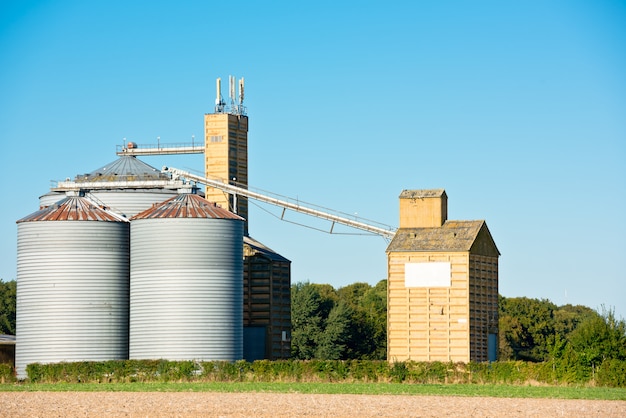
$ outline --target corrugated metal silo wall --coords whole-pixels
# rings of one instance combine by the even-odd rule
[[[66,361],[97,361],[128,358],[129,284],[129,222],[74,221],[19,222],[17,241],[17,312],[16,366],[19,379],[26,376],[25,369],[27,364],[37,362],[46,363]]]
[[[87,194],[87,197],[95,197],[96,200],[102,202],[117,212],[123,214],[129,218],[140,212],[150,208],[153,204],[162,202],[179,194],[176,190],[164,189],[123,189],[121,190],[104,190],[92,191]]]
[[[39,206],[41,207],[45,207],[52,206],[53,204],[66,197],[66,194],[61,192],[49,192],[39,197]]]
[[[157,219],[139,219],[131,221],[131,251],[130,322],[129,355],[131,359],[211,360],[235,361],[243,358],[243,221],[231,219],[187,218],[161,218]]]
[[[100,190],[88,192],[86,196],[95,198],[95,200],[104,204],[129,218],[140,212],[149,208],[154,204],[162,202],[179,194],[176,190],[166,189],[117,189],[115,190]],[[50,192],[39,197],[39,207],[46,207],[50,206],[62,199],[66,197],[65,193]]]

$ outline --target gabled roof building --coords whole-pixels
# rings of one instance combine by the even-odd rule
[[[443,189],[429,190],[404,190],[400,196],[400,227],[387,249],[388,267],[388,361],[444,361],[463,362],[496,360],[498,335],[498,258],[500,254],[484,220],[462,221],[447,221],[447,195]]]

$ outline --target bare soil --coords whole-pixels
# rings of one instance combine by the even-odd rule
[[[337,395],[266,393],[156,392],[0,392],[0,417],[223,417],[256,417],[265,418],[300,417],[330,417],[334,418],[351,417],[491,417],[626,417],[626,401],[567,400],[467,397],[378,395]]]

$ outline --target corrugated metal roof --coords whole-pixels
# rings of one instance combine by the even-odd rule
[[[84,197],[73,196],[67,197],[52,205],[31,214],[17,221],[16,223],[42,221],[98,221],[121,222],[129,222],[126,218],[116,213],[99,206],[98,204]]]
[[[287,262],[292,262],[276,252],[253,238],[249,236],[244,236],[243,240],[244,242],[244,247],[247,246],[249,247],[249,255],[256,255],[258,254],[263,256],[270,260],[274,261]],[[246,249],[243,250],[246,252]]]
[[[392,241],[388,246],[387,251],[449,251],[453,252],[462,251],[469,251],[476,240],[482,227],[487,225],[484,220],[477,220],[475,221],[446,221],[441,227],[435,228],[403,228],[398,230]]]
[[[131,220],[142,219],[169,218],[204,218],[227,219],[235,219],[244,220],[243,218],[207,200],[196,194],[181,194],[158,204],[132,217]]]
[[[49,191],[49,192],[45,194],[40,196],[39,199],[45,198],[49,197],[53,199],[55,198],[58,200],[63,199],[61,198],[65,197],[65,193],[64,192],[54,191]]]
[[[12,335],[2,334],[0,334],[0,345],[15,345],[16,341],[16,336]]]
[[[161,180],[170,180],[169,176],[133,156],[122,156],[114,161],[87,174],[75,176],[75,182],[91,182],[104,181],[108,182],[117,181]]]

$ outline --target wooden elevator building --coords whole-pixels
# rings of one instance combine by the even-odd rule
[[[205,138],[205,177],[212,179],[217,179],[247,188],[248,184],[248,119],[246,115],[227,113],[205,114],[204,120]],[[247,198],[243,197],[236,199],[231,195],[215,188],[207,187],[206,194],[206,199],[232,211],[246,219],[244,233],[247,234],[248,204]]]
[[[291,348],[290,344],[291,322],[291,287],[290,272],[291,262],[287,259],[247,235],[244,239],[244,308],[243,312],[244,330],[244,359],[249,360],[268,359],[273,360],[289,358]]]
[[[500,254],[484,220],[466,221],[447,221],[447,195],[443,189],[429,190],[404,190],[400,196],[400,223],[398,231],[387,248],[388,268],[388,361],[426,361],[479,362],[496,360],[498,335],[498,259]]]

